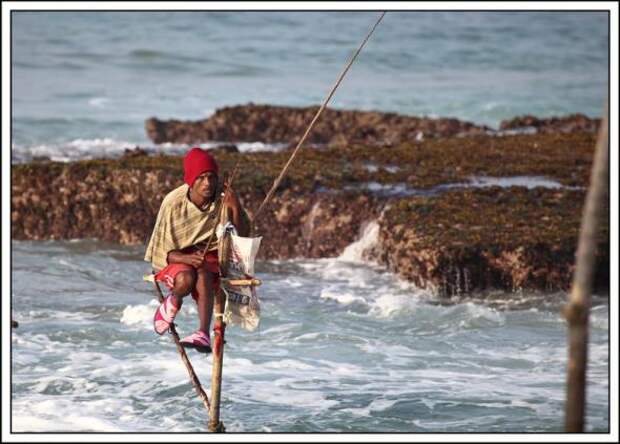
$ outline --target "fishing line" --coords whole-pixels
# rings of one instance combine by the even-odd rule
[[[252,220],[252,231],[254,231],[256,221],[268,202],[272,197],[293,161],[306,138],[317,120],[332,97],[344,77],[362,49],[371,36],[378,25],[386,14],[385,10],[378,19],[370,31],[366,36],[338,78],[328,95],[319,109],[302,137],[279,175],[274,182],[271,188],[256,212]]]

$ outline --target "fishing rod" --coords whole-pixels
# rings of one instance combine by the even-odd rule
[[[330,100],[346,74],[362,49],[373,33],[374,31],[385,15],[387,11],[384,11],[377,20],[347,64],[316,114],[279,175],[275,180],[271,188],[256,212],[252,220],[252,232],[254,232],[256,221],[268,202],[272,197],[280,183],[284,177],[302,145],[316,122]]]

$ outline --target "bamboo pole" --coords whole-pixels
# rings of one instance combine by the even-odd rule
[[[221,279],[221,282],[233,286],[259,286],[263,283],[261,280],[256,278],[246,279],[227,279],[223,278],[225,279]]]
[[[179,336],[176,330],[174,323],[170,323],[170,332],[175,343],[178,352],[188,372],[192,384],[197,394],[202,401],[208,413],[211,405],[210,404],[207,395],[203,389],[183,346],[181,345]],[[162,303],[164,299],[163,294],[156,280],[154,282],[154,286],[156,290],[159,302]]]
[[[214,321],[213,362],[211,392],[211,397],[212,401],[210,410],[209,431],[219,433],[225,432],[224,424],[220,420],[220,406],[224,348],[225,343],[224,338],[226,325],[223,321],[223,314],[225,302],[224,295],[221,289],[217,292],[214,304]]]
[[[576,266],[569,301],[564,310],[564,314],[569,324],[568,340],[569,344],[569,353],[567,375],[567,388],[565,426],[565,432],[583,432],[586,403],[586,377],[588,334],[588,321],[593,277],[596,259],[597,231],[604,200],[609,186],[608,181],[608,124],[606,107],[599,131],[591,174],[590,184],[587,195],[583,213],[576,258]]]

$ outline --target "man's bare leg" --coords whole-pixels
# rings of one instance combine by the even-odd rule
[[[190,271],[183,271],[177,274],[175,278],[174,285],[172,289],[172,293],[174,297],[178,309],[180,309],[183,302],[183,298],[189,294],[190,294],[196,284],[197,280],[196,275],[197,275],[196,271],[192,270]]]
[[[213,284],[214,274],[201,267],[197,272],[196,288],[198,295],[197,305],[200,323],[199,330],[204,332],[209,337],[209,331],[213,310],[214,301],[213,292]]]

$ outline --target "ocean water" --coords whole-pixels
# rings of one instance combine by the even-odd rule
[[[320,105],[349,58],[380,13],[371,11],[343,12],[258,12],[69,12],[53,11],[12,13],[12,162],[21,162],[40,155],[62,160],[116,155],[137,145],[160,151],[184,149],[170,145],[154,146],[145,136],[144,121],[151,116],[194,120],[210,116],[217,108],[249,102],[293,106]],[[600,116],[608,84],[608,18],[605,12],[516,12],[392,11],[387,14],[334,96],[331,106],[342,109],[377,110],[435,117],[454,117],[497,128],[501,120],[525,114],[552,116],[580,112],[592,117]],[[240,149],[275,149],[256,140]]]
[[[519,433],[562,432],[567,358],[566,324],[559,313],[566,294],[495,295],[492,303],[474,299],[445,303],[360,259],[361,252],[372,243],[374,232],[371,225],[365,236],[349,247],[340,258],[259,262],[257,275],[265,282],[260,288],[262,315],[259,329],[251,333],[229,326],[224,360],[221,417],[229,432],[294,432]],[[122,247],[89,240],[70,242],[12,242],[12,317],[21,324],[11,334],[12,432],[206,432],[207,414],[192,387],[171,338],[154,334],[151,319],[157,306],[150,285],[140,279],[149,267],[142,261],[143,247]],[[609,431],[609,330],[607,297],[596,297],[592,308],[587,383],[587,432]],[[187,301],[176,321],[181,335],[190,333],[198,324],[195,303]],[[209,390],[212,359],[190,350],[190,358],[205,389]]]
[[[366,191],[381,197],[431,196],[435,196],[448,190],[458,188],[479,188],[498,187],[502,188],[519,187],[523,187],[529,189],[541,188],[556,189],[583,189],[583,187],[575,187],[565,186],[554,180],[541,176],[511,176],[501,177],[479,176],[470,176],[467,182],[462,182],[438,185],[430,189],[418,189],[410,187],[407,183],[383,184],[376,182],[365,182],[355,185],[344,186],[348,190],[361,190]],[[389,166],[386,170],[390,168],[398,168]]]

